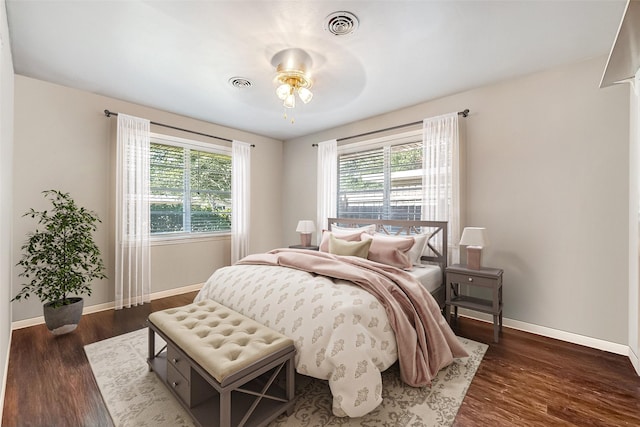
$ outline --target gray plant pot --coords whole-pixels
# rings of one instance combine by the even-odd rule
[[[73,303],[55,308],[53,306],[54,302],[50,302],[43,305],[43,309],[45,322],[49,330],[55,335],[61,335],[71,332],[76,329],[82,315],[83,307],[83,299],[78,297],[74,297],[72,298],[67,298]]]

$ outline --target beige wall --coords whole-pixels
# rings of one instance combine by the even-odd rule
[[[13,265],[20,259],[20,247],[26,234],[33,226],[30,218],[22,218],[22,214],[32,207],[38,209],[47,206],[40,192],[52,188],[70,192],[78,203],[97,212],[103,222],[95,236],[106,264],[108,277],[114,277],[113,253],[114,177],[113,145],[115,141],[116,118],[105,118],[103,109],[144,117],[154,121],[253,144],[251,177],[252,195],[250,252],[261,252],[281,245],[282,232],[281,228],[282,142],[257,135],[207,123],[18,75],[15,79],[15,118],[13,236]],[[230,239],[226,237],[193,242],[152,246],[152,293],[204,282],[215,269],[230,263]],[[113,301],[114,289],[113,280],[106,280],[93,285],[93,295],[84,302],[89,306]],[[13,304],[13,321],[41,316],[41,305],[36,297],[27,301]],[[152,132],[176,135],[185,138],[211,143],[211,139],[152,125]],[[13,294],[19,289],[18,268],[13,268]]]
[[[14,77],[5,4],[3,0],[0,3],[0,202],[0,342],[0,395],[0,420],[2,416],[2,410],[6,380],[6,370],[9,354],[9,341],[11,326],[11,275],[13,260],[11,256],[12,196],[12,181],[13,119],[13,83]]]
[[[282,225],[286,242],[296,240],[295,226],[298,219],[315,216],[316,179],[314,169],[316,150],[311,143],[362,133],[466,108],[472,111],[465,121],[467,137],[466,225],[487,227],[492,245],[484,250],[484,264],[505,269],[504,316],[514,320],[620,344],[627,344],[628,294],[629,97],[627,88],[619,86],[603,89],[597,88],[607,59],[603,57],[562,67],[458,94],[313,135],[285,142],[285,194]]]

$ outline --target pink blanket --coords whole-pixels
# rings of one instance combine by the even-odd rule
[[[289,249],[277,249],[268,253],[250,255],[239,261],[238,264],[278,265],[326,276],[350,281],[371,293],[384,305],[389,321],[395,333],[398,347],[398,357],[402,380],[410,386],[428,386],[438,371],[452,362],[453,358],[469,356],[466,352],[440,312],[440,308],[429,292],[409,274],[399,269],[356,257],[336,256],[328,253]]]

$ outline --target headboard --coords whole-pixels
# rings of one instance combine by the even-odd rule
[[[366,225],[375,224],[377,232],[393,236],[420,234],[428,234],[427,246],[421,258],[425,262],[435,263],[439,264],[443,271],[447,267],[448,237],[448,223],[444,221],[402,220],[394,220],[351,218],[328,218],[328,229],[331,230],[332,226],[351,227],[355,228]]]

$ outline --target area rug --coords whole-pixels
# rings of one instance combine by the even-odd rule
[[[374,411],[363,417],[355,419],[335,417],[331,412],[332,399],[327,382],[300,375],[296,376],[296,388],[297,398],[294,415],[287,417],[283,414],[270,425],[274,427],[292,426],[301,427],[340,426],[395,426],[451,426],[472,379],[487,349],[487,345],[460,338],[470,356],[466,358],[456,359],[452,365],[440,371],[430,387],[415,388],[402,384],[396,364],[383,373],[383,403]],[[85,351],[105,403],[116,426],[159,427],[196,426],[189,415],[146,364],[148,329],[143,329],[85,346]],[[157,352],[165,344],[156,334]]]

